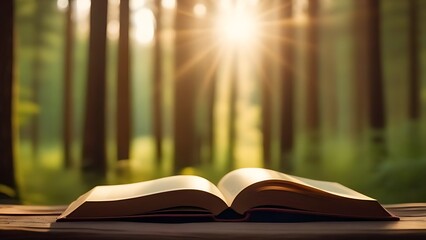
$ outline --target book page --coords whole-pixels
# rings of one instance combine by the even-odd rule
[[[297,179],[306,186],[310,187],[336,195],[344,197],[349,198],[364,200],[375,200],[371,198],[353,190],[338,183],[334,182],[321,181],[294,176],[291,176],[296,179]]]
[[[232,203],[236,196],[244,189],[248,187],[253,184],[264,181],[271,180],[276,180],[292,182],[303,184],[301,181],[289,175],[284,174],[279,172],[267,169],[259,168],[242,168],[230,172],[223,177],[218,183],[218,187],[225,197],[228,202]]]
[[[315,189],[321,192],[348,198],[364,200],[375,200],[364,195],[346,187],[338,183],[315,180],[294,176],[272,170],[260,168],[241,168],[233,171],[224,176],[219,182],[218,187],[228,201],[232,203],[236,196],[244,189],[256,183],[267,181],[276,180],[298,185],[303,187],[307,187],[307,192],[310,189]]]
[[[225,209],[228,205],[225,198],[215,185],[206,179],[196,176],[184,175],[161,178],[154,180],[129,184],[102,186],[98,186],[81,196],[69,206],[58,219],[70,218],[88,218],[104,217],[102,218],[128,216],[147,213],[147,212],[177,207],[197,207],[206,209],[215,214],[218,214]]]
[[[86,199],[86,201],[114,201],[146,196],[168,191],[189,190],[195,190],[204,191],[215,195],[225,201],[225,199],[223,195],[215,185],[206,179],[196,176],[184,175],[167,177],[154,180],[136,183],[128,184],[101,186],[95,187],[91,193]]]

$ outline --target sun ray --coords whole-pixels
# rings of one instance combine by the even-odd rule
[[[216,45],[212,44],[212,45],[206,47],[201,51],[194,55],[178,69],[177,70],[176,75],[176,79],[180,79],[184,73],[185,74],[188,71],[193,67],[197,65],[197,63],[203,59],[204,57],[208,56],[211,51],[213,51],[216,49]]]
[[[278,14],[293,6],[285,3],[276,5],[272,8],[261,7],[263,3],[259,1],[256,6],[241,6],[247,2],[241,1],[237,1],[241,5],[231,4],[225,8],[217,11],[216,16],[208,13],[204,16],[209,19],[203,19],[212,23],[216,21],[216,25],[207,27],[195,24],[193,28],[181,29],[176,34],[186,41],[179,41],[178,47],[189,48],[197,46],[204,41],[209,44],[199,49],[196,53],[179,67],[176,74],[178,80],[188,71],[192,68],[196,68],[199,63],[207,58],[211,57],[210,65],[200,78],[202,82],[202,89],[206,89],[210,84],[215,73],[219,68],[224,67],[226,62],[240,61],[243,57],[249,65],[258,73],[262,81],[271,81],[266,76],[265,63],[269,63],[274,65],[278,68],[293,69],[293,63],[288,62],[283,58],[281,50],[282,46],[295,46],[309,49],[314,47],[302,45],[290,36],[286,36],[282,29],[293,29],[298,24],[293,15],[280,18]],[[178,10],[178,14],[182,14],[193,19],[193,21],[201,21],[195,15],[194,11],[183,11]],[[272,43],[276,47],[271,47]],[[214,37],[213,42],[210,38]]]
[[[215,53],[213,58],[211,62],[211,64],[207,70],[205,75],[203,79],[202,78],[201,90],[202,95],[210,85],[211,87],[211,82],[214,81],[214,77],[218,69],[222,59],[223,59],[224,53],[224,49],[219,49],[218,52]]]

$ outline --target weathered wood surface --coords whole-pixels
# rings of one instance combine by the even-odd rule
[[[401,218],[401,221],[389,222],[374,221],[360,222],[318,222],[296,223],[193,223],[171,224],[125,222],[112,221],[106,222],[55,222],[56,217],[65,208],[61,206],[45,207],[30,206],[0,205],[0,239],[177,239],[194,239],[271,239],[426,239],[426,203],[386,205],[387,209]]]

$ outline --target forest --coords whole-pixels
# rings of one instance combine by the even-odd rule
[[[30,204],[66,204],[96,185],[138,182],[176,174],[197,174],[215,183],[229,170],[245,167],[264,167],[304,177],[339,182],[385,203],[426,202],[426,188],[423,183],[426,162],[426,1],[417,0],[77,0],[1,0],[0,8],[0,200]]]

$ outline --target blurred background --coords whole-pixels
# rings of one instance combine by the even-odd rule
[[[12,104],[10,110],[3,106],[1,119],[3,148],[0,152],[0,196],[27,204],[67,204],[95,185],[137,182],[177,174],[197,174],[215,183],[230,170],[243,167],[264,167],[303,177],[339,182],[385,203],[426,201],[426,188],[423,181],[426,168],[426,1],[415,0],[91,0],[8,0],[0,3],[12,10],[1,24],[13,27],[13,33],[0,35],[1,39],[12,39],[8,45],[14,54],[5,54],[1,63],[12,63],[9,72],[11,77],[2,79],[2,91],[10,94],[0,100],[2,105]]]

